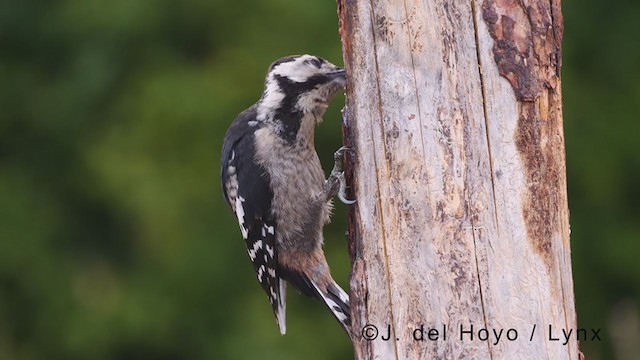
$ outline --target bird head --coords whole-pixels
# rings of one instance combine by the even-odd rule
[[[270,65],[265,82],[265,89],[262,100],[262,105],[269,107],[278,107],[287,106],[296,111],[309,112],[324,112],[330,100],[335,96],[337,92],[346,86],[346,73],[344,68],[335,65],[322,58],[311,55],[295,55],[285,57],[277,60]]]

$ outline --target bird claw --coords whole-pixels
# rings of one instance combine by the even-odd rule
[[[340,172],[340,173],[336,175],[336,177],[339,182],[339,189],[336,195],[341,202],[348,205],[354,204],[357,200],[348,200],[346,197],[346,192],[347,186],[344,174],[344,172]]]
[[[331,184],[329,188],[330,189],[327,197],[327,201],[332,197],[337,195],[338,199],[345,204],[349,205],[354,204],[357,200],[348,200],[346,197],[346,192],[347,186],[344,174],[343,167],[343,155],[345,151],[349,151],[353,153],[355,152],[347,147],[343,146],[337,150],[334,154],[334,166],[328,179],[326,183]],[[339,182],[339,186],[336,190],[336,182]]]

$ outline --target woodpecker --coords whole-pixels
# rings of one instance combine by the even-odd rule
[[[258,279],[272,306],[281,334],[285,334],[286,285],[287,281],[305,295],[317,298],[325,304],[347,333],[351,335],[349,296],[333,279],[323,251],[323,226],[329,222],[332,209],[332,198],[337,195],[346,204],[354,203],[345,197],[346,184],[342,170],[342,157],[347,148],[340,148],[334,155],[334,168],[326,180],[314,144],[314,127],[320,123],[330,101],[346,84],[346,70],[319,57],[310,55],[296,55],[278,59],[269,66],[262,95],[256,103],[238,115],[227,130],[223,143],[221,165],[221,181],[225,199],[237,218],[247,251]]]

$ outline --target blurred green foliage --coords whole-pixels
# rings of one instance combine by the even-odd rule
[[[4,0],[0,2],[0,279],[0,359],[316,359],[346,359],[352,357],[350,342],[320,304],[292,293],[289,297],[288,335],[280,336],[267,302],[253,276],[236,223],[222,199],[218,177],[218,157],[225,129],[238,112],[258,99],[267,65],[284,54],[313,53],[341,64],[335,4],[331,1],[110,0],[79,1]],[[640,288],[640,189],[640,143],[637,139],[640,109],[640,32],[635,22],[640,16],[640,3],[628,0],[614,5],[596,0],[565,2],[564,96],[575,287],[580,326],[604,328],[605,342],[582,345],[589,359],[610,359],[615,349],[607,336],[611,311],[624,299],[631,299],[637,311]],[[344,238],[345,210],[340,205],[326,235],[326,251],[336,279],[346,286],[349,262]],[[330,108],[316,139],[325,168],[329,166],[332,151],[340,145],[339,111],[344,99],[338,99]]]
[[[635,359],[640,351],[640,331],[638,327],[640,308],[640,180],[640,29],[637,20],[640,16],[640,2],[629,0],[613,3],[595,0],[585,1],[570,0],[563,3],[565,22],[563,73],[564,119],[567,153],[567,161],[574,284],[579,326],[602,328],[603,343],[582,343],[581,347],[588,359]],[[615,336],[634,336],[634,354],[626,354],[613,347]],[[631,309],[624,323],[615,321],[617,309],[629,302]],[[635,321],[632,331],[627,327]]]

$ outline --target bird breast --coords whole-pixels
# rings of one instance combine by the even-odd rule
[[[273,213],[276,218],[278,233],[276,238],[278,243],[285,244],[286,248],[296,247],[302,249],[311,250],[318,247],[322,241],[322,227],[329,219],[331,207],[321,196],[325,179],[321,164],[312,142],[313,137],[304,139],[301,131],[296,142],[290,145],[269,127],[263,127],[255,132],[256,160],[268,171],[273,191],[272,205]]]

